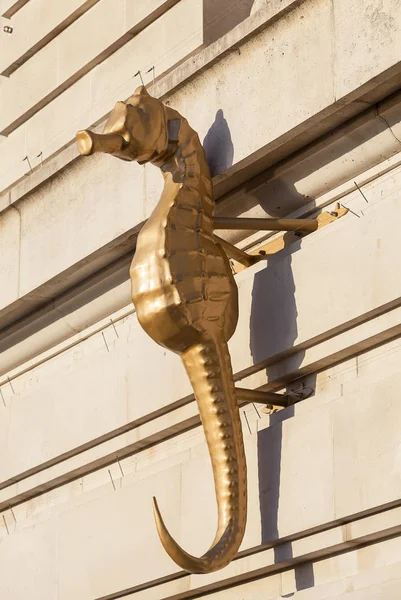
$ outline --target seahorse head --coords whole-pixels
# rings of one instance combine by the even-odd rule
[[[79,152],[83,155],[88,155],[98,151],[109,153],[124,160],[136,161],[142,164],[150,161],[157,162],[166,151],[168,147],[167,109],[161,101],[149,95],[144,85],[140,86],[126,102],[117,102],[109,117],[102,135],[87,130],[79,131],[76,135]]]

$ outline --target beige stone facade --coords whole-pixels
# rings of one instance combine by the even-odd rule
[[[401,203],[401,0],[273,0],[265,1],[150,0],[1,0],[0,68],[0,599],[7,600],[188,600],[201,597],[219,600],[398,600],[401,596]],[[208,575],[187,575],[170,560],[159,542],[152,515],[152,496],[156,496],[170,530],[185,549],[199,556],[214,536],[216,511],[209,457],[191,389],[179,359],[153,343],[140,328],[131,302],[128,270],[138,233],[158,200],[162,182],[157,168],[118,161],[105,155],[80,158],[74,140],[75,131],[88,126],[101,129],[116,100],[125,100],[140,82],[139,70],[150,92],[181,112],[198,132],[210,162],[218,215],[257,217],[313,217],[340,204],[350,209],[342,218],[305,237],[292,239],[285,249],[236,275],[240,300],[240,322],[230,345],[235,377],[242,387],[280,392],[309,387],[313,396],[268,416],[260,404],[241,407],[248,469],[250,515],[239,557],[221,571]],[[223,232],[222,237],[252,252],[272,236],[267,232]]]

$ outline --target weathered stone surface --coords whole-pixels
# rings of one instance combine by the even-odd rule
[[[171,3],[160,0],[155,0],[143,6],[142,10],[126,10],[127,0],[102,0],[36,53],[16,71],[4,87],[2,95],[2,113],[0,117],[0,131],[6,135],[27,121],[30,117],[83,76],[89,77],[96,87],[100,72],[89,73],[98,64],[104,72],[104,58],[111,57],[108,69],[108,84],[114,91],[117,83],[120,89],[129,78],[132,87],[133,70],[124,59],[128,55],[131,62],[134,55],[138,67],[146,71],[149,67],[148,61],[154,60],[162,72],[199,46],[202,39],[202,8],[200,0],[183,0],[170,10]],[[146,27],[142,36],[143,24],[136,32],[135,27],[153,12],[153,26]],[[171,26],[177,19],[186,24],[185,28],[176,30],[174,45]],[[98,100],[95,92],[92,98],[92,118],[96,119]],[[104,115],[109,109],[104,95],[101,101]],[[165,15],[156,20],[157,12],[164,5]],[[135,51],[129,39],[138,33],[140,37],[134,44]],[[112,63],[117,59],[120,67],[116,73]],[[96,22],[96,36],[89,34]],[[61,126],[64,117],[61,113],[59,121]],[[75,95],[76,107],[80,98]],[[118,48],[124,49],[123,54],[119,53]],[[152,42],[146,41],[151,34]],[[193,32],[188,37],[188,29]],[[155,43],[155,33],[159,43]]]
[[[197,126],[203,139],[215,120],[218,109],[222,110],[229,127],[233,128],[232,139],[235,150],[234,164],[247,158],[247,145],[258,153],[251,160],[258,160],[260,152],[275,140],[277,135],[289,134],[292,124],[296,130],[285,141],[301,135],[308,139],[309,132],[325,130],[325,119],[331,117],[339,122],[360,111],[397,88],[394,78],[399,75],[400,67],[393,40],[398,34],[398,13],[395,8],[390,19],[388,9],[380,12],[380,3],[374,2],[370,10],[384,15],[383,28],[389,27],[390,35],[382,35],[380,55],[371,52],[367,67],[363,52],[354,52],[350,61],[342,26],[346,3],[333,14],[328,1],[316,3],[310,1],[289,12],[247,43],[241,43],[242,60],[234,47],[230,55],[223,58],[225,45],[219,41],[211,48],[198,55],[199,61],[191,60],[176,69],[166,83],[170,88],[180,85],[179,98],[175,92],[170,100],[188,104],[187,115]],[[196,0],[197,4],[186,5],[183,1],[107,60],[110,66],[107,83],[101,75],[102,68],[93,70],[94,90],[98,85],[97,70],[101,80],[98,94],[92,98],[91,122],[97,122],[110,110],[116,100],[128,97],[132,90],[131,64],[132,56],[136,56],[136,67],[145,71],[155,63],[159,75],[201,45],[202,18],[200,3]],[[34,156],[43,150],[45,159],[72,139],[74,133],[59,111],[44,143],[37,147]],[[235,34],[228,34],[226,43],[230,47],[230,39],[245,37],[254,22],[256,29],[293,3],[289,0],[284,3],[276,1],[238,27]],[[192,101],[192,84],[182,85],[189,76],[189,69],[206,58],[211,52],[218,61],[204,76],[196,78],[197,98],[202,101],[203,124],[196,121],[200,112]],[[357,8],[347,14],[347,29],[362,33],[355,38],[365,40],[372,28],[369,10],[359,12]],[[239,100],[245,106],[251,104],[246,100],[248,93],[252,94],[252,103],[262,107],[262,113],[268,115],[274,106],[275,119],[253,120],[248,110],[246,127],[240,127],[245,117],[231,116]],[[169,34],[170,21],[187,23],[189,18],[194,30],[176,31],[174,46],[170,47]],[[72,87],[63,92],[74,106],[80,103],[80,93]],[[242,137],[251,123],[250,137],[241,153],[236,128]],[[235,79],[224,77],[234,60],[236,64],[236,75]],[[42,124],[49,123],[45,107],[37,114]],[[343,86],[341,76],[348,72],[347,81],[356,83],[354,88]],[[164,40],[168,50],[160,52],[160,46],[155,46],[153,39]],[[292,92],[298,100],[287,107],[285,99],[292,97]],[[95,7],[75,23],[72,27],[89,17]],[[257,72],[257,77],[248,78],[248,72]],[[279,131],[281,122],[286,122],[285,130]],[[145,80],[151,82],[152,73],[146,75]],[[324,87],[317,84],[324,80]]]
[[[276,356],[289,351],[295,346],[312,346],[320,339],[326,339],[375,313],[385,312],[389,306],[399,304],[401,293],[399,281],[390,274],[398,270],[397,235],[400,225],[395,201],[390,196],[387,201],[388,212],[381,211],[381,202],[374,203],[373,188],[366,191],[372,203],[360,220],[350,214],[307,238],[295,246],[269,260],[267,266],[261,264],[238,275],[240,294],[240,322],[230,345],[235,372],[245,371],[255,365],[263,365]],[[7,463],[8,477],[29,467],[23,465],[28,458],[30,464],[40,463],[71,448],[151,412],[189,394],[190,389],[178,358],[155,344],[144,334],[133,315],[122,325],[118,339],[111,325],[105,333],[106,343],[100,332],[80,345],[82,353],[73,348],[39,368],[42,382],[40,391],[23,388],[25,377],[15,383],[16,390],[22,393],[20,401],[13,404],[13,409],[21,414],[16,420],[8,443],[16,445],[10,453],[17,464]],[[46,441],[44,453],[37,442],[29,455],[21,455],[17,450],[23,436],[19,419],[25,419],[25,402],[34,408],[31,417],[36,423],[29,434]],[[341,291],[345,304],[331,302],[333,285]],[[67,405],[70,417],[65,438],[58,433],[65,420],[64,415]],[[67,372],[57,367],[58,360],[70,365]],[[42,418],[49,412],[54,413],[51,421]],[[146,403],[142,398],[142,389],[146,389]],[[267,373],[274,378],[274,365]],[[320,286],[319,296],[312,292]],[[26,394],[35,396],[28,401]],[[151,377],[156,370],[158,377]]]
[[[0,197],[0,311],[3,316],[0,364],[0,596],[6,600],[104,600],[109,597],[145,600],[206,598],[255,600],[293,597],[297,600],[397,600],[401,592],[400,376],[401,308],[398,189],[400,185],[400,109],[397,97],[372,106],[395,88],[401,67],[396,43],[401,25],[398,2],[372,0],[368,6],[323,0],[255,2],[251,16],[223,38],[188,57],[206,39],[201,0],[181,0],[85,76],[83,70],[116,39],[163,3],[101,0],[0,84],[4,123],[42,102],[44,107],[0,143],[0,188],[9,190]],[[157,171],[99,156],[78,161],[70,144],[75,129],[100,122],[116,100],[127,97],[139,80],[132,77],[139,68],[149,82],[156,66],[156,89],[197,128],[207,151],[219,199],[228,191],[234,214],[279,215],[295,210],[313,210],[313,200],[332,209],[337,198],[354,212],[237,276],[241,319],[230,345],[234,368],[244,386],[297,389],[304,384],[315,391],[310,398],[268,417],[259,405],[241,407],[249,486],[249,516],[240,556],[222,571],[202,577],[179,574],[159,543],[153,521],[151,499],[155,494],[170,531],[186,550],[202,554],[215,533],[216,511],[210,460],[188,381],[178,358],[156,345],[141,330],[129,302],[128,257],[134,246],[134,235],[158,200],[161,180]],[[45,1],[18,3],[14,24],[13,51],[0,57],[0,67],[26,51],[66,16],[67,4],[62,0],[23,38],[24,16],[45,11]],[[363,115],[289,159],[289,154],[368,106]],[[48,104],[44,96],[78,74],[82,77]],[[24,178],[30,166],[23,158],[29,155],[34,173]],[[232,12],[251,9],[248,0]],[[265,170],[284,156],[288,159],[269,171]],[[2,0],[3,12],[16,2]],[[13,334],[3,331],[12,322]],[[68,9],[83,5],[74,0]]]
[[[42,47],[57,35],[72,22],[100,0],[60,0],[50,3],[46,0],[36,0],[32,2],[28,1],[13,17],[11,23],[17,34],[9,36],[0,36],[0,73],[7,73],[18,68],[21,63],[37,52],[38,46]],[[14,1],[3,2],[1,10],[3,14]],[[24,35],[20,35],[23,30]]]
[[[1,297],[0,306],[5,307],[14,300],[19,294],[19,275],[21,232],[21,216],[18,210],[15,208],[6,212],[2,220],[0,230],[0,269],[2,285],[1,286]]]

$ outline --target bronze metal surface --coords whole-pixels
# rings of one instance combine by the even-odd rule
[[[138,235],[136,251],[130,269],[132,296],[139,323],[155,342],[180,355],[194,391],[200,414],[212,463],[218,512],[217,532],[209,550],[200,558],[194,557],[183,550],[168,532],[154,498],[154,513],[158,532],[165,550],[180,567],[192,573],[208,573],[225,567],[236,555],[244,535],[247,516],[247,473],[241,425],[237,401],[270,403],[274,407],[284,407],[304,397],[306,393],[279,394],[235,387],[227,342],[234,333],[238,319],[238,294],[228,258],[232,258],[247,267],[264,258],[261,254],[249,254],[214,235],[214,229],[237,229],[311,232],[347,213],[346,209],[339,207],[337,213],[325,213],[316,219],[249,219],[213,216],[212,182],[204,151],[197,134],[179,113],[148,94],[144,86],[140,86],[126,103],[117,101],[102,135],[87,130],[76,133],[77,143],[80,154],[87,156],[96,152],[106,152],[126,161],[150,162],[161,169],[164,179],[164,188],[158,204]],[[284,248],[287,237],[280,237],[260,249],[265,255]]]
[[[312,232],[318,230],[318,223],[317,219],[294,219],[252,218],[221,217],[214,217],[214,229],[235,230],[271,231],[289,231]]]
[[[229,258],[232,258],[246,267],[250,266],[266,258],[262,255],[251,255],[231,244],[222,238],[214,235],[215,242],[221,246]]]
[[[289,406],[290,402],[288,396],[280,394],[274,392],[270,392],[257,390],[252,390],[244,388],[236,387],[236,393],[238,401],[249,402],[254,402],[266,404],[273,404],[273,405],[285,408]]]
[[[84,155],[104,151],[125,160],[134,160],[140,163],[151,162],[162,170],[165,184],[159,203],[138,236],[136,252],[131,266],[132,298],[140,325],[157,343],[180,355],[194,390],[211,458],[218,509],[218,522],[216,535],[209,550],[200,558],[192,556],[183,550],[168,532],[154,499],[154,512],[158,531],[162,544],[172,559],[182,568],[192,573],[206,573],[223,568],[234,558],[243,539],[247,515],[247,473],[241,425],[227,343],[236,328],[238,317],[238,293],[227,256],[214,238],[212,183],[203,148],[196,133],[179,113],[149,95],[142,85],[126,103],[118,102],[113,110],[102,135],[87,131],[77,133],[78,149]]]

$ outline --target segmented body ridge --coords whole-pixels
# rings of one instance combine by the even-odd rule
[[[177,564],[194,573],[204,573],[221,568],[230,562],[237,552],[245,531],[247,504],[246,462],[230,357],[227,344],[236,327],[238,312],[237,290],[228,259],[213,237],[213,212],[212,185],[203,150],[196,135],[183,120],[180,128],[181,136],[178,153],[169,165],[163,165],[165,186],[159,203],[139,235],[137,249],[133,264],[133,299],[141,325],[156,342],[180,354],[195,394],[212,462],[218,510],[218,528],[212,547],[199,559],[185,552],[170,535],[155,503],[155,516],[160,538],[166,550]]]

